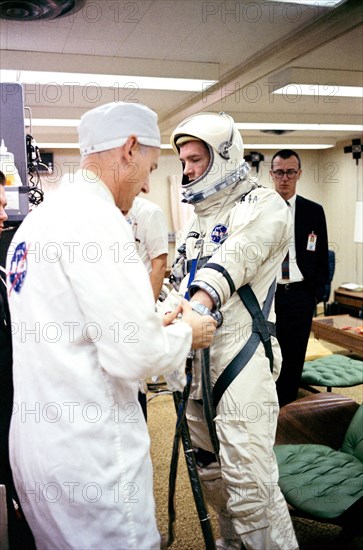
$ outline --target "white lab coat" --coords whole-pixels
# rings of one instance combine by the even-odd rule
[[[183,322],[164,328],[154,310],[154,301],[146,270],[136,253],[131,229],[117,207],[107,187],[92,172],[78,171],[74,182],[64,185],[26,218],[15,235],[9,249],[10,291],[9,299],[13,324],[15,401],[10,440],[12,469],[22,505],[39,549],[159,549],[160,539],[156,525],[148,431],[137,399],[138,379],[183,369],[191,341],[191,328]],[[16,256],[17,261],[10,261],[18,243],[24,243]]]

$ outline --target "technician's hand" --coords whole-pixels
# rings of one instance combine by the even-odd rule
[[[217,326],[216,321],[209,315],[201,315],[193,311],[188,301],[183,298],[181,305],[182,320],[191,326],[193,335],[192,340],[192,349],[201,349],[209,347],[214,336]]]
[[[182,308],[181,304],[173,311],[169,312],[164,315],[162,319],[164,327],[169,325],[173,323],[181,312],[182,312]]]

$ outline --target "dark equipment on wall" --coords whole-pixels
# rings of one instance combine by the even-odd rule
[[[43,164],[40,155],[38,147],[32,136],[30,134],[26,134],[26,141],[27,163],[29,178],[29,195],[29,201],[32,205],[37,206],[42,202],[44,198],[44,194],[41,186],[39,170],[39,166]]]
[[[259,168],[260,162],[264,160],[264,155],[258,152],[252,151],[249,155],[245,155],[245,161],[252,165],[251,166],[256,168],[256,172],[258,173],[259,172]]]
[[[353,145],[344,147],[344,153],[352,153],[353,159],[355,159],[356,163],[358,166],[358,162],[361,157],[362,149],[362,144],[360,139],[354,139],[352,140],[352,144]]]

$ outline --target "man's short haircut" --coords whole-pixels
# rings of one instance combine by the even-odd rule
[[[180,152],[181,147],[182,147],[188,143],[198,143],[202,144],[203,147],[210,157],[211,156],[211,152],[209,147],[207,143],[204,141],[200,139],[193,136],[184,135],[179,137],[178,137],[175,142],[176,146]]]
[[[6,182],[6,178],[3,172],[1,170],[0,172],[0,185],[1,185],[5,186]]]
[[[145,155],[151,147],[152,146],[144,145],[139,143],[138,146],[139,144],[139,150],[141,154]]]
[[[176,146],[180,147],[185,144],[191,142],[199,142],[204,143],[203,141],[196,137],[188,135],[180,135],[175,141]]]
[[[298,166],[300,170],[301,166],[301,161],[299,155],[294,151],[290,149],[283,149],[274,154],[271,161],[271,168],[273,167],[273,163],[276,157],[279,157],[285,160],[286,160],[292,157],[292,156],[296,157],[298,161]]]

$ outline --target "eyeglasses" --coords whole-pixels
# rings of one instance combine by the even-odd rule
[[[298,171],[296,170],[291,169],[286,171],[280,170],[272,171],[276,178],[281,179],[282,179],[286,173],[286,175],[288,179],[292,179],[297,176]]]

